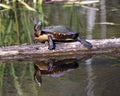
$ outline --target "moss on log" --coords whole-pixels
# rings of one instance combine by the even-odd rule
[[[13,60],[37,60],[35,59],[43,60],[47,58],[48,60],[48,58],[52,59],[57,58],[82,58],[87,55],[93,55],[97,54],[95,55],[106,54],[115,53],[119,55],[120,53],[120,38],[115,38],[117,39],[110,39],[94,40],[86,40],[92,43],[93,47],[93,48],[89,50],[82,45],[82,44],[78,42],[62,43],[56,44],[56,49],[54,50],[50,50],[47,48],[49,47],[44,44],[26,44],[11,46],[0,47],[0,61]]]

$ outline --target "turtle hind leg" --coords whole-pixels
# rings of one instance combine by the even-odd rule
[[[52,36],[50,35],[48,35],[48,49],[51,50],[55,49],[55,44],[52,39]]]
[[[93,48],[92,47],[92,44],[89,42],[79,37],[78,36],[77,41],[78,41],[82,44],[89,49]]]

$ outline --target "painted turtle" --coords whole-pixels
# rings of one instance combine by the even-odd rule
[[[35,24],[34,29],[35,33],[34,31],[35,39],[35,41],[44,42],[48,41],[48,49],[53,50],[51,49],[55,49],[55,43],[56,41],[61,42],[76,41],[78,41],[82,44],[89,49],[93,48],[92,47],[91,43],[90,43],[79,37],[79,33],[75,32],[74,33],[71,29],[64,27],[66,26],[57,25],[59,26],[49,26],[42,29],[41,28],[42,24],[41,22],[37,22],[39,23]]]

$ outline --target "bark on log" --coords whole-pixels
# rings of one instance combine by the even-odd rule
[[[56,49],[54,50],[50,50],[47,48],[49,47],[44,44],[26,44],[11,46],[0,47],[0,62],[3,62],[7,60],[7,61],[20,60],[36,60],[38,59],[42,61],[43,60],[47,59],[66,58],[77,58],[77,59],[81,58],[85,56],[99,54],[97,55],[104,54],[117,53],[114,55],[119,55],[120,57],[120,38],[115,38],[117,39],[110,39],[94,40],[86,40],[92,43],[93,47],[93,48],[89,50],[82,45],[82,44],[78,42],[62,43],[56,44]]]

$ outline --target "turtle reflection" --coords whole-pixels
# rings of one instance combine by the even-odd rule
[[[42,75],[45,75],[54,77],[58,77],[63,75],[68,72],[73,71],[71,70],[75,69],[79,67],[79,64],[75,61],[77,60],[64,60],[60,61],[50,60],[46,62],[36,62],[34,66],[35,69],[34,78],[35,81],[40,87],[42,83]]]

